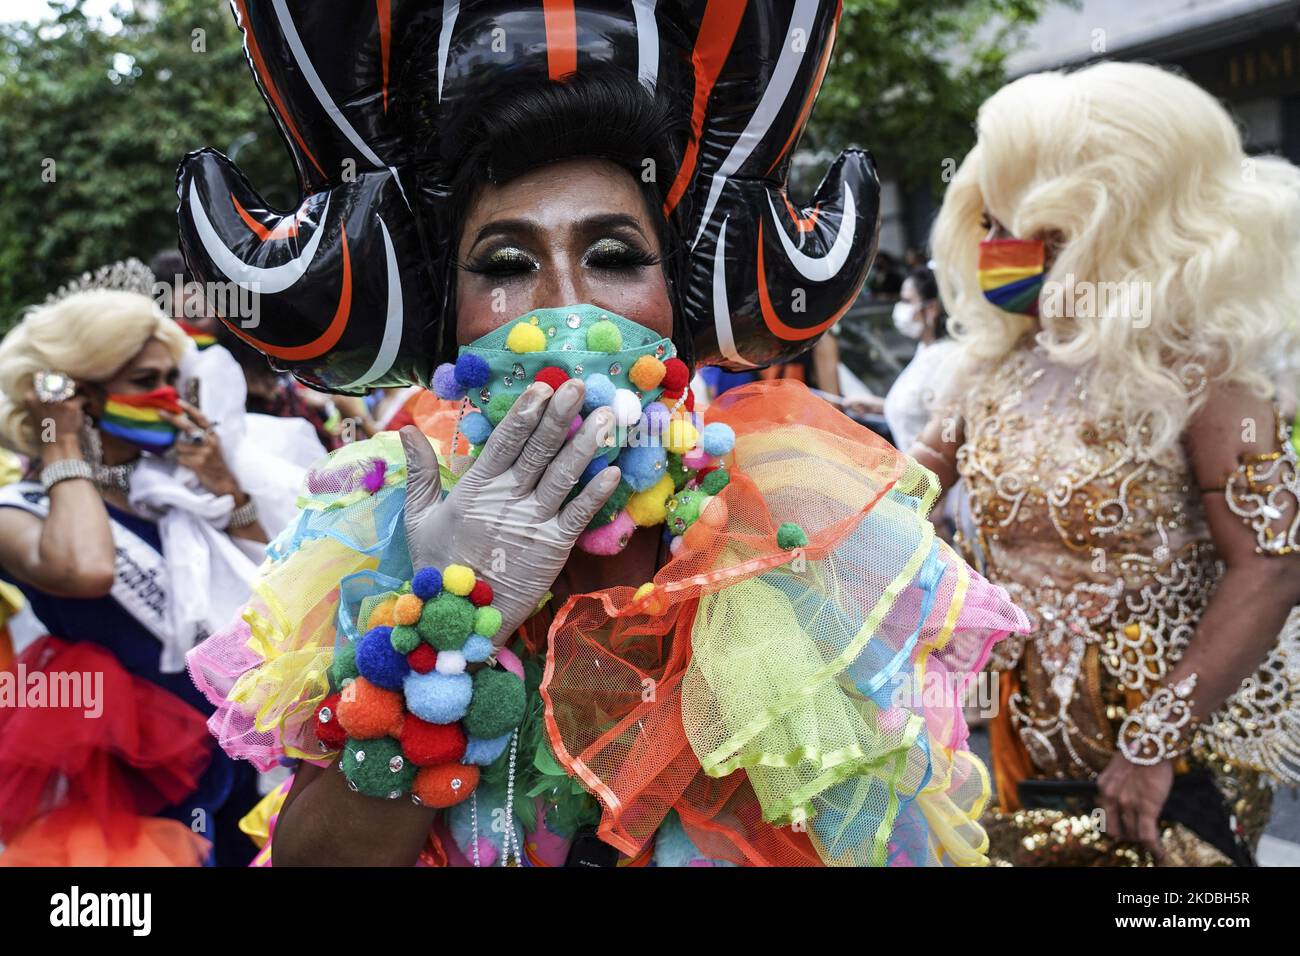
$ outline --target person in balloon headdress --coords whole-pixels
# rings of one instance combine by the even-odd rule
[[[307,474],[299,520],[277,538],[241,617],[189,657],[191,674],[219,708],[209,724],[224,748],[261,766],[297,760],[294,782],[258,815],[266,862],[469,865],[968,865],[986,862],[977,819],[987,799],[987,774],[968,749],[958,696],[998,639],[1027,625],[1022,613],[936,539],[926,515],[938,489],[926,471],[792,382],[761,382],[730,391],[700,416],[687,383],[694,364],[753,367],[801,353],[852,303],[873,258],[878,185],[868,155],[850,150],[836,161],[809,208],[786,198],[785,173],[830,57],[839,4],[407,3],[339,14],[315,5],[235,2],[250,59],[296,157],[306,197],[294,213],[270,211],[226,159],[207,149],[187,156],[178,181],[183,249],[197,276],[260,288],[261,324],[237,332],[306,382],[338,391],[427,382],[435,395],[411,426],[342,448]]]

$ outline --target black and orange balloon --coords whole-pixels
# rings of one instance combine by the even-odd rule
[[[294,158],[304,199],[295,211],[273,211],[228,159],[211,148],[188,154],[177,173],[181,246],[199,282],[234,283],[257,293],[255,314],[225,317],[233,331],[308,384],[344,393],[397,384],[426,384],[455,339],[443,329],[451,272],[450,186],[425,159],[439,144],[413,141],[410,109],[424,110],[423,128],[454,130],[495,87],[532,76],[545,83],[595,68],[624,70],[652,91],[669,87],[685,108],[679,167],[662,179],[664,210],[686,249],[679,308],[697,361],[739,369],[790,358],[808,348],[851,305],[867,275],[877,240],[879,185],[870,156],[860,149],[841,153],[808,205],[794,205],[785,189],[790,160],[830,61],[840,0],[583,0],[355,0],[347,5],[305,0],[231,0],[255,76]]]

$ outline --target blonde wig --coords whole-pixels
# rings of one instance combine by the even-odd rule
[[[134,292],[103,290],[77,292],[54,302],[29,309],[20,322],[0,342],[0,444],[31,456],[39,453],[36,424],[28,413],[23,397],[32,389],[35,372],[46,369],[64,372],[80,382],[101,382],[109,380],[153,338],[163,343],[177,362],[192,345],[184,331],[147,296]]]
[[[1058,255],[1047,274],[1037,341],[1055,363],[1084,370],[1098,415],[1148,425],[1154,449],[1174,443],[1205,398],[1204,380],[1242,382],[1264,397],[1274,394],[1274,376],[1293,358],[1300,278],[1300,169],[1276,157],[1247,158],[1237,129],[1223,106],[1196,85],[1172,72],[1142,64],[1104,63],[1073,71],[1035,74],[1010,83],[985,102],[979,111],[977,144],[963,161],[947,191],[931,237],[942,294],[967,359],[957,379],[1008,353],[1034,325],[1034,319],[1005,313],[984,300],[977,281],[978,245],[986,232],[985,211],[1018,238],[1046,238]],[[1090,315],[1048,300],[1052,284],[1058,289],[1098,289]],[[1106,288],[1134,290],[1130,300],[1099,294]],[[1145,295],[1145,315],[1135,306]]]

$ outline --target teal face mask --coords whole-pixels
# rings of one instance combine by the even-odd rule
[[[573,435],[583,418],[601,407],[611,407],[617,427],[617,443],[596,455],[580,479],[580,486],[610,464],[619,465],[624,480],[577,543],[583,550],[597,554],[615,554],[625,546],[636,527],[667,523],[670,535],[681,536],[711,496],[725,484],[726,472],[717,468],[718,458],[730,452],[735,436],[727,425],[716,422],[705,427],[693,408],[687,365],[678,358],[671,340],[623,316],[587,304],[527,312],[460,349],[456,362],[437,367],[432,388],[441,399],[467,401],[476,411],[462,416],[459,429],[473,447],[481,447],[521,393],[536,380],[557,388],[571,377],[583,380],[586,390],[582,411],[569,430]],[[706,490],[696,482],[696,474],[712,469],[722,471]]]
[[[587,386],[584,414],[606,404],[613,407],[620,426],[633,425],[640,411],[664,395],[672,405],[685,396],[687,368],[676,356],[672,340],[620,315],[588,304],[530,311],[460,348],[456,364],[444,364],[434,372],[433,391],[442,399],[467,399],[495,427],[519,395],[534,381],[541,380],[555,388],[569,378],[581,378]]]

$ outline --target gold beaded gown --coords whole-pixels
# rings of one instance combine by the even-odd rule
[[[1038,347],[1021,347],[969,379],[973,386],[950,403],[965,433],[956,464],[969,494],[971,530],[962,540],[969,558],[1028,614],[1033,631],[1009,637],[994,648],[991,667],[1001,673],[1001,706],[990,728],[999,804],[985,824],[1004,862],[1120,865],[1145,861],[1144,852],[1109,841],[1097,826],[1057,811],[1022,811],[1015,788],[1021,778],[1092,781],[1113,757],[1119,723],[1161,683],[1191,638],[1223,568],[1210,535],[1190,459],[1181,445],[1151,454],[1146,429],[1093,416],[1081,374],[1053,363]],[[1282,640],[1261,670],[1199,733],[1193,752],[1176,768],[1208,767],[1240,834],[1253,849],[1268,819],[1272,791],[1261,785],[1261,772],[1288,747],[1285,711],[1294,704],[1300,617],[1293,613]],[[1178,825],[1164,832],[1167,862],[1222,863],[1222,855]],[[1204,388],[1202,369],[1188,367],[1189,386]]]

